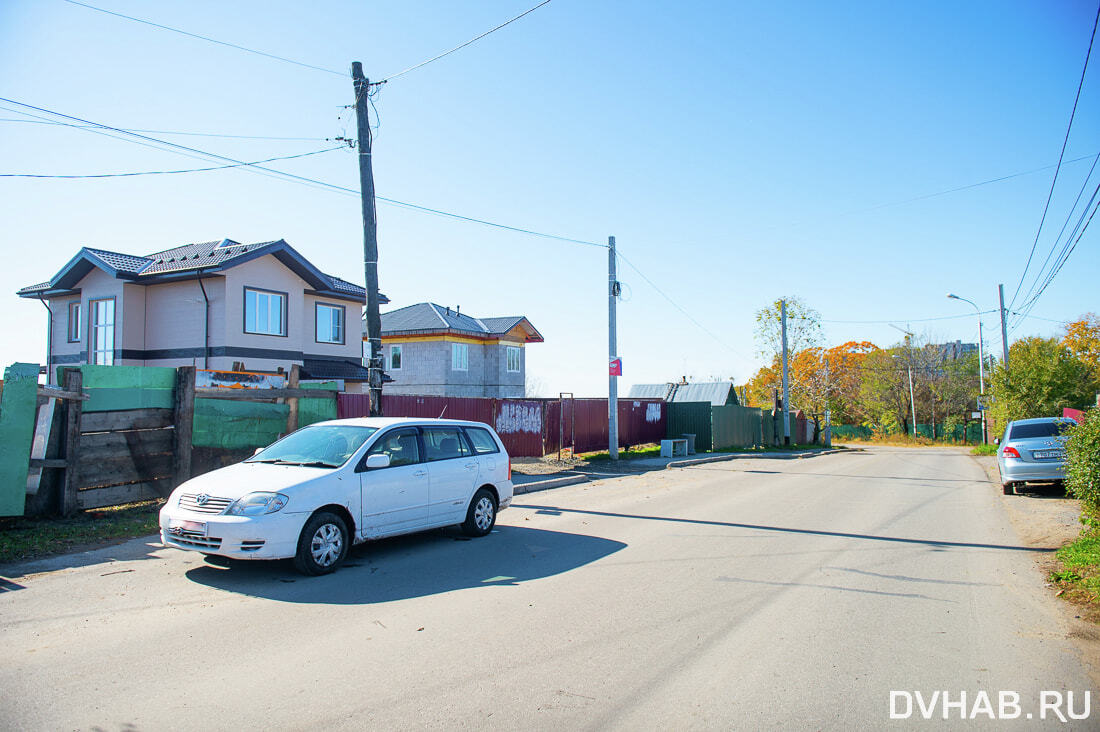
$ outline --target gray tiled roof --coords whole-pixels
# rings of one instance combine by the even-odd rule
[[[174,275],[199,270],[212,271],[231,266],[239,259],[243,261],[269,253],[277,256],[285,264],[309,282],[319,291],[365,298],[365,289],[358,285],[320,272],[283,240],[244,244],[228,239],[187,244],[143,256],[137,256],[100,249],[84,248],[53,280],[17,290],[17,294],[27,296],[61,287],[72,286],[83,274],[79,267],[90,267],[96,259],[127,279],[155,282],[160,275]],[[381,301],[385,304],[389,300],[381,294]]]
[[[665,399],[670,402],[708,402],[713,406],[722,406],[728,404],[737,404],[738,400],[732,382],[709,382],[688,384],[674,383],[652,384],[636,384],[631,386],[627,398],[658,398]]]
[[[433,303],[419,303],[382,314],[382,334],[399,332],[448,330],[454,332],[488,336],[504,334],[518,323],[524,320],[524,316],[514,316],[479,319]]]

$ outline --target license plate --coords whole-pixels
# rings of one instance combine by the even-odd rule
[[[1060,459],[1064,457],[1064,452],[1059,450],[1046,450],[1042,451],[1033,451],[1032,455],[1034,459]]]
[[[186,532],[206,537],[207,524],[204,522],[200,522],[185,520],[171,520],[168,531],[172,534],[178,534]]]

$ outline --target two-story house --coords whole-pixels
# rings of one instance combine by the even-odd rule
[[[193,365],[204,369],[273,372],[300,365],[302,379],[342,379],[352,392],[368,379],[361,362],[361,319],[366,290],[359,286],[320,271],[284,240],[247,244],[227,239],[187,245],[141,256],[83,247],[51,280],[18,290],[18,296],[40,300],[48,309],[48,365],[82,364],[170,366]]]
[[[475,318],[450,308],[430,303],[417,304],[381,314],[383,355],[386,374],[394,381],[384,386],[387,394],[469,397],[520,398],[525,396],[525,344],[543,342],[543,338],[525,316]]]

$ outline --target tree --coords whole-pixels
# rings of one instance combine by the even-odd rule
[[[868,341],[859,342],[850,341],[825,351],[823,355],[824,364],[827,369],[829,385],[828,398],[828,406],[832,413],[832,421],[839,424],[859,424],[865,421],[867,415],[860,398],[860,393],[864,372],[864,365],[869,354],[879,351],[879,347]]]
[[[754,334],[760,354],[765,357],[780,355],[782,351],[781,324],[781,301],[786,300],[788,354],[820,346],[822,341],[821,315],[818,311],[807,306],[797,297],[779,298],[766,308],[757,311],[755,315],[756,324]]]
[[[990,378],[993,401],[990,414],[1001,426],[1012,420],[1036,417],[1060,416],[1063,407],[1082,408],[1092,403],[1100,383],[1095,372],[1056,338],[1029,337],[1011,344],[1009,355],[1010,372],[1006,373],[1001,363],[995,366]]]
[[[1066,486],[1070,493],[1081,500],[1089,514],[1095,519],[1100,517],[1100,407],[1095,407],[1086,411],[1083,420],[1077,425],[1069,429],[1066,444]]]
[[[1094,376],[1100,376],[1100,317],[1091,312],[1083,315],[1081,319],[1067,324],[1062,342],[1073,354],[1090,368]]]
[[[896,346],[868,354],[864,361],[864,370],[860,393],[860,401],[866,414],[866,420],[879,427],[898,429],[907,435],[911,430],[911,415],[908,373],[906,366],[907,348]]]

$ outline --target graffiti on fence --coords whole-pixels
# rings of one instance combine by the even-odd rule
[[[648,423],[659,423],[661,419],[661,404],[657,402],[647,403],[646,409],[645,420]]]
[[[540,435],[542,430],[541,409],[539,404],[521,404],[504,402],[500,405],[500,409],[496,419],[495,429],[499,434],[508,434],[520,432],[526,432]]]

